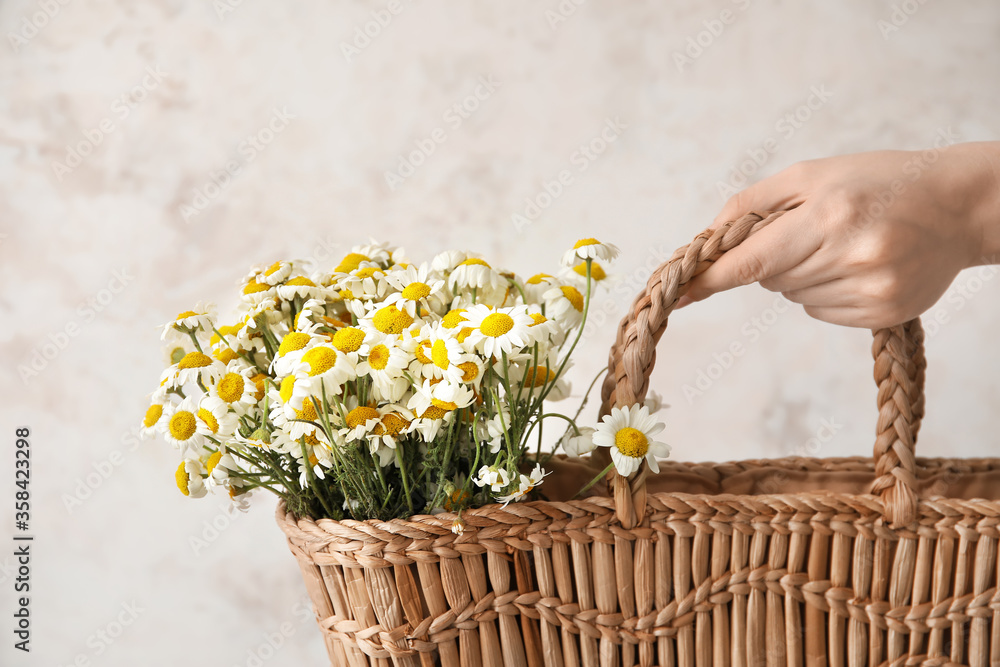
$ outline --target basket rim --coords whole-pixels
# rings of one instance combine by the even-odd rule
[[[759,525],[797,522],[804,525],[835,520],[857,525],[876,526],[898,535],[937,530],[936,524],[974,524],[983,519],[1000,525],[1000,499],[931,497],[919,498],[917,524],[890,530],[884,519],[884,507],[881,497],[870,493],[850,493],[819,490],[769,494],[654,492],[647,495],[648,510],[638,530],[658,522],[721,522]],[[582,529],[623,530],[616,516],[614,499],[607,496],[591,496],[567,501],[537,500],[505,505],[493,503],[455,513],[417,514],[402,518],[367,520],[294,517],[279,498],[274,518],[290,540],[301,543],[361,542],[367,544],[405,540],[433,540],[435,544],[475,542],[481,532],[483,539],[504,539],[515,534],[523,536],[545,531],[552,523]],[[675,470],[766,467],[778,470],[815,470],[818,464],[828,471],[872,471],[874,462],[868,457],[840,457],[823,459],[788,457],[782,458],[698,463],[668,462]],[[951,469],[973,474],[1000,470],[1000,458],[969,459],[940,457],[918,459],[919,467],[930,471]],[[458,535],[451,530],[460,517],[464,532]]]

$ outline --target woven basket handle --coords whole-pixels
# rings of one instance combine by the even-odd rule
[[[751,213],[717,228],[704,230],[688,245],[678,249],[671,258],[654,272],[620,324],[609,358],[609,371],[603,382],[601,416],[610,413],[612,408],[641,403],[645,398],[656,355],[656,345],[666,327],[668,317],[691,280],[706,269],[723,254],[782,215],[780,211],[771,213]],[[879,414],[874,452],[876,476],[870,492],[881,496],[886,519],[895,524],[907,524],[916,519],[915,468],[914,446],[924,409],[923,387],[925,363],[922,329],[918,318],[904,324],[874,331],[873,352]],[[624,527],[631,528],[644,516],[646,501],[645,481],[649,469],[644,465],[634,477],[627,479],[613,472],[610,479],[618,517]],[[600,458],[609,458],[601,448],[594,453]]]

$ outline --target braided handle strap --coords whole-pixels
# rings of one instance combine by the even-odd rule
[[[601,416],[610,413],[612,408],[641,403],[645,398],[656,355],[656,345],[665,330],[668,317],[691,280],[706,269],[723,254],[782,215],[782,211],[768,213],[750,213],[736,220],[702,232],[689,244],[680,248],[654,272],[619,326],[616,340],[609,354],[609,371],[603,382]],[[886,520],[894,524],[908,524],[915,520],[917,508],[914,444],[924,409],[923,389],[925,362],[923,351],[923,333],[918,318],[905,324],[874,331],[873,351],[879,414],[874,452],[876,477],[870,491],[881,496]],[[635,526],[645,515],[647,466],[643,465],[633,477],[626,478],[612,471],[610,481],[618,518],[625,529]],[[600,449],[594,453],[599,459],[610,458]]]

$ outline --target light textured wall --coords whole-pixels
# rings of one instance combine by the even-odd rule
[[[389,1],[281,2],[254,0],[49,3],[59,11],[46,19],[40,1],[11,0],[0,5],[0,275],[3,287],[0,313],[3,533],[12,527],[13,427],[33,428],[33,651],[28,662],[10,648],[12,557],[2,555],[2,664],[245,665],[274,632],[290,634],[266,665],[322,664],[326,658],[316,630],[295,605],[305,596],[297,570],[272,519],[273,501],[259,496],[250,514],[227,518],[219,500],[187,501],[173,487],[174,452],[164,443],[133,445],[129,439],[162,368],[156,325],[205,298],[227,313],[235,304],[235,284],[251,264],[287,257],[340,255],[369,235],[402,244],[416,260],[446,248],[471,248],[524,275],[556,268],[562,250],[590,234],[621,245],[620,285],[594,302],[607,322],[589,333],[578,353],[574,379],[580,389],[603,364],[615,323],[648,269],[709,224],[723,202],[719,186],[764,146],[773,149],[762,166],[746,163],[754,181],[798,160],[858,150],[931,146],[941,132],[965,142],[1000,136],[1000,8],[994,2],[694,2],[562,2],[568,16],[555,18],[559,2],[410,2],[362,49],[346,57],[342,46]],[[818,324],[795,307],[776,315],[774,295],[756,286],[724,294],[675,315],[661,345],[654,382],[669,404],[666,435],[678,459],[727,459],[804,453],[826,419],[836,424],[836,435],[813,453],[823,456],[869,454],[875,420],[869,332]],[[935,309],[947,321],[929,339],[928,413],[919,445],[923,455],[989,455],[997,450],[999,283],[968,271]],[[384,174],[431,134],[444,139],[416,171],[391,190]],[[511,218],[565,169],[571,182],[531,223],[518,230]],[[17,369],[67,326],[75,333],[36,376],[22,378]],[[97,636],[132,601],[143,610],[110,646]],[[486,79],[494,89],[466,119],[448,112]],[[271,123],[275,110],[292,116],[260,151],[244,141]],[[577,153],[612,122],[616,139],[592,162]],[[701,371],[721,376],[690,402],[682,391]],[[66,152],[89,136],[102,139],[75,169]],[[215,520],[225,529],[197,554],[190,542]],[[715,357],[736,341],[746,350],[720,375]],[[230,163],[238,173],[218,192],[209,184]],[[67,509],[65,493],[90,495]]]

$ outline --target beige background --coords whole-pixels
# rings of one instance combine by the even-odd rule
[[[579,390],[603,364],[618,316],[649,268],[708,224],[721,206],[720,188],[749,157],[770,147],[763,165],[745,163],[752,181],[810,157],[887,147],[916,149],[932,145],[941,133],[965,142],[1000,136],[1000,8],[993,2],[676,2],[562,2],[531,2],[407,2],[349,62],[342,48],[388,1],[356,2],[71,2],[14,0],[0,4],[0,281],[3,540],[12,527],[13,428],[33,428],[33,653],[28,659],[10,649],[12,558],[1,555],[3,665],[247,665],[263,653],[268,665],[324,664],[320,635],[298,605],[305,591],[272,517],[273,500],[260,496],[249,514],[229,518],[219,500],[187,501],[173,487],[174,452],[163,442],[135,445],[130,435],[162,368],[157,325],[205,298],[227,313],[236,303],[235,283],[252,263],[297,256],[333,262],[368,235],[402,244],[419,261],[444,248],[470,248],[523,275],[556,268],[561,251],[584,235],[620,244],[619,287],[594,302],[605,323],[588,331],[573,378]],[[669,404],[666,434],[679,459],[726,459],[758,456],[868,454],[875,421],[869,333],[817,323],[758,287],[748,287],[677,314],[662,344],[654,383]],[[1000,281],[967,272],[934,311],[944,321],[930,336],[928,410],[920,449],[925,455],[995,454]],[[565,169],[570,184],[520,231],[510,219]],[[393,191],[384,175],[431,134],[444,141]],[[582,161],[578,147],[598,138],[609,120],[621,129],[596,160]],[[275,108],[291,116],[259,151],[242,142],[271,123]],[[55,165],[89,136],[100,141],[69,173]],[[448,111],[477,90],[481,76],[494,81],[465,119]],[[131,622],[110,645],[98,636],[121,615]],[[715,377],[702,396],[684,397],[701,373]],[[221,190],[211,185],[228,163],[237,172]],[[45,350],[37,376],[17,372]],[[223,529],[198,551],[190,538],[210,538],[212,521]],[[723,353],[735,342],[745,351],[730,363]],[[675,57],[689,48],[697,57],[679,67]],[[89,496],[67,508],[67,494]]]

